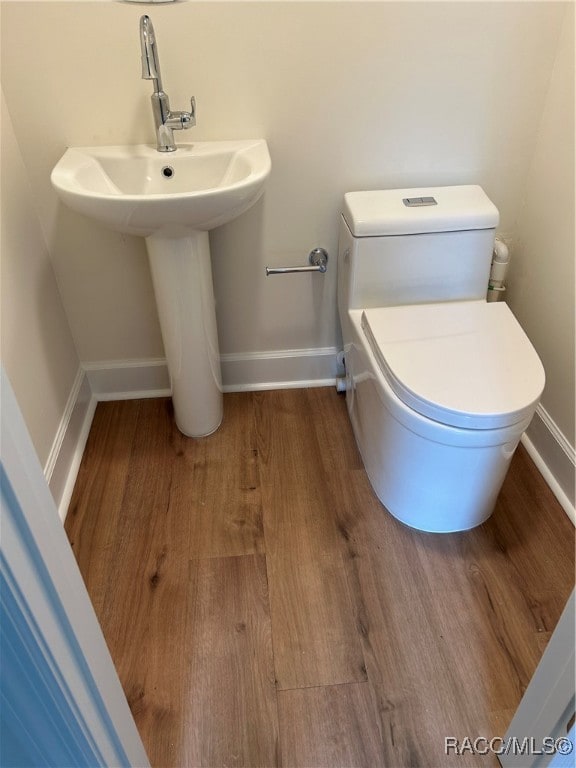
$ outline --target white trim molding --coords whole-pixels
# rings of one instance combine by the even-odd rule
[[[566,513],[576,527],[575,493],[576,463],[576,456],[575,449],[566,438],[545,408],[539,404],[532,422],[521,441]]]
[[[171,396],[171,388],[166,359],[162,358],[150,358],[148,359],[131,359],[107,361],[84,362],[83,367],[87,375],[93,395],[99,401],[131,399]]]
[[[96,405],[88,380],[83,369],[80,366],[74,381],[44,469],[44,475],[56,504],[61,520],[65,519],[67,511],[91,425]]]
[[[322,386],[335,386],[337,375],[342,375],[343,371],[337,359],[339,350],[334,347],[301,349],[231,354],[220,354],[224,392],[254,391],[274,389]]]
[[[223,391],[228,392],[334,385],[337,377],[343,372],[337,360],[338,349],[334,347],[225,354],[220,355],[222,373]],[[170,396],[171,390],[167,362],[164,358],[87,362],[83,364],[93,393],[97,400],[135,399],[140,398]]]

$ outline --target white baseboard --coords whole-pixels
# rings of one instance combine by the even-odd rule
[[[152,359],[85,362],[83,366],[88,378],[93,395],[99,401],[133,399],[169,396],[171,392],[170,382],[166,360],[162,358],[150,358]]]
[[[74,382],[44,470],[44,475],[48,484],[62,521],[64,521],[74,486],[95,410],[96,400],[92,395],[89,382],[83,369],[79,368]]]
[[[337,360],[338,349],[331,347],[325,348],[220,355],[224,392],[251,391],[280,388],[289,388],[333,385],[337,376],[342,373]],[[140,360],[100,361],[83,363],[93,393],[97,400],[109,400],[169,396],[171,392],[169,375],[165,358]]]
[[[571,521],[576,526],[575,491],[576,465],[575,451],[544,407],[539,405],[532,422],[521,441]]]
[[[335,385],[336,377],[344,372],[337,361],[338,349],[334,347],[302,349],[268,352],[229,354],[221,354],[221,360],[223,392],[254,391],[276,389]]]

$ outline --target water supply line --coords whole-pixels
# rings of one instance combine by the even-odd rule
[[[487,301],[490,302],[499,301],[506,290],[505,281],[510,259],[509,249],[503,241],[497,236],[494,243],[493,255],[488,286]]]

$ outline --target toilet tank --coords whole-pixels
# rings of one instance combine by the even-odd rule
[[[338,264],[339,310],[436,302],[481,299],[486,297],[495,232],[499,217],[498,210],[478,185],[358,192],[346,193],[340,228]]]

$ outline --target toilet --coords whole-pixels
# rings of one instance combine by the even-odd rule
[[[346,402],[353,430],[372,488],[388,512],[408,526],[431,533],[470,530],[490,517],[519,439],[530,423],[544,387],[545,375],[540,359],[506,303],[485,301],[499,211],[478,185],[414,189],[352,192],[345,195],[340,225],[338,263],[338,307],[343,336],[346,373]]]

